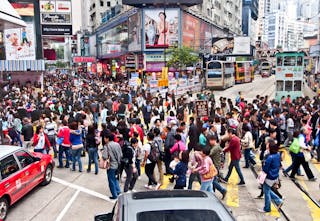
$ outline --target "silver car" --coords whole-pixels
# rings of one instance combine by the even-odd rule
[[[182,190],[161,190],[159,191],[140,192],[132,193],[127,193],[119,196],[118,200],[111,213],[96,215],[95,217],[95,221],[221,221],[219,220],[228,221],[234,221],[235,219],[222,203],[211,193],[202,191]]]

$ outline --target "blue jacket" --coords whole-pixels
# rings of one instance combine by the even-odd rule
[[[78,145],[82,144],[82,133],[81,135],[80,130],[76,130],[77,133],[80,133],[78,134],[74,134],[70,133],[70,141],[72,145]]]
[[[274,180],[278,178],[279,176],[279,172],[281,165],[281,158],[279,153],[275,154],[270,154],[266,159],[263,167],[263,171],[267,174],[267,179]]]
[[[179,162],[176,166],[174,171],[172,172],[179,177],[177,178],[176,182],[176,185],[184,187],[186,186],[186,174],[188,169],[188,165],[187,164],[183,162]]]

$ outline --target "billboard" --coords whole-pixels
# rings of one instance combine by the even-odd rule
[[[141,1],[133,0],[122,0],[122,4],[130,5],[134,6],[149,5],[155,5],[159,6],[160,5],[164,5],[164,3],[167,5],[184,5],[191,6],[204,3],[203,2],[203,0],[165,0],[167,1],[160,0],[162,1],[156,0],[139,0]]]
[[[212,52],[213,54],[217,54],[221,53],[227,55],[250,55],[251,51],[250,50],[250,37],[228,37],[224,38],[213,38],[212,43],[213,44],[212,48]]]
[[[137,51],[141,50],[141,17],[140,13],[137,13],[132,16],[128,18],[128,29],[129,33],[128,40],[128,50],[131,51]]]
[[[65,35],[72,35],[72,30],[71,1],[69,0],[40,0],[39,4],[40,6],[40,19],[42,26],[42,35],[54,35],[58,36]]]
[[[52,36],[53,35],[59,35],[57,36],[66,35],[72,35],[72,25],[42,25],[42,35]]]
[[[44,24],[71,24],[71,14],[65,14],[47,13],[42,13],[41,16],[41,23]]]
[[[33,17],[34,15],[34,5],[31,3],[11,3],[11,4],[13,7],[17,12],[20,16],[28,16]]]
[[[199,50],[200,44],[200,20],[197,18],[187,13],[183,13],[182,26],[182,39],[183,45],[194,49],[195,50]]]
[[[27,23],[27,25],[25,28],[9,29],[4,30],[4,36],[6,52],[6,60],[35,60],[35,42],[34,25],[31,23]]]
[[[211,51],[212,43],[212,30],[211,32],[212,25],[203,21],[201,21],[200,30],[200,38],[201,40],[200,49],[206,52],[210,52]]]
[[[147,49],[154,48],[166,48],[178,44],[179,34],[179,29],[178,31],[179,23],[179,13],[178,9],[144,9],[144,19],[145,41],[145,45]]]

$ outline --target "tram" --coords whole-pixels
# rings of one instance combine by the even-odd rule
[[[206,87],[212,89],[225,89],[231,87],[235,84],[234,73],[235,73],[234,64],[233,62],[223,61],[218,60],[215,60],[207,62],[206,67]]]
[[[247,83],[252,82],[254,79],[254,69],[251,61],[236,61],[235,68],[235,82],[236,84]]]
[[[303,95],[302,89],[303,91],[304,71],[304,52],[280,52],[276,54],[276,72],[275,76],[276,82],[276,90],[275,99],[280,101],[283,96],[287,97],[289,94],[292,100]]]

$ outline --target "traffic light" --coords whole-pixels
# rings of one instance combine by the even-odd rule
[[[7,80],[10,81],[11,81],[12,78],[10,72],[7,76]]]

